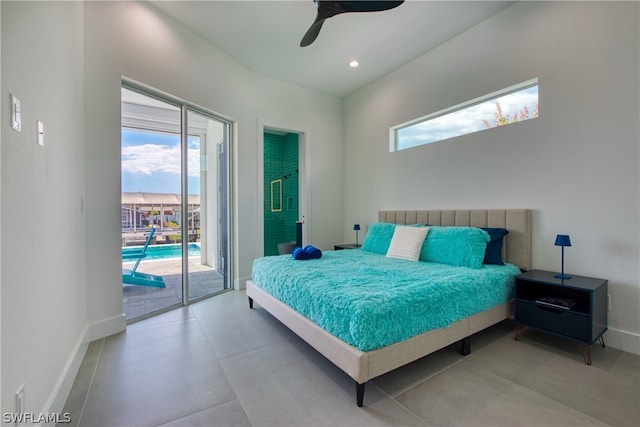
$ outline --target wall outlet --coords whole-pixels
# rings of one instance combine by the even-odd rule
[[[21,414],[25,412],[25,384],[23,383],[19,388],[16,393],[15,398],[15,411],[17,414]]]

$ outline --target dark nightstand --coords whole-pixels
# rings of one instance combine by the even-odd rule
[[[573,275],[571,279],[562,280],[554,277],[556,273],[537,270],[533,270],[519,275],[515,279],[515,321],[518,325],[515,338],[517,340],[523,332],[521,326],[531,327],[561,336],[579,341],[582,355],[587,365],[591,365],[591,345],[599,340],[605,347],[603,335],[607,329],[607,280]]]
[[[352,249],[356,249],[361,247],[362,246],[361,244],[345,243],[346,244],[342,244],[334,245],[334,250]]]

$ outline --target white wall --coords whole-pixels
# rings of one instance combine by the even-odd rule
[[[261,118],[268,118],[270,122],[293,126],[297,125],[296,130],[302,129],[310,131],[306,136],[308,149],[307,157],[311,162],[304,178],[311,184],[308,205],[312,210],[306,214],[307,234],[304,238],[306,243],[311,244],[323,250],[333,249],[334,244],[342,242],[343,211],[342,206],[343,171],[342,122],[342,101],[336,102],[336,98],[293,86],[266,78],[260,78],[257,89],[257,115]],[[260,239],[258,251],[263,252],[262,243]],[[262,221],[261,215],[257,220]]]
[[[340,99],[257,76],[146,3],[117,2],[2,2],[2,99],[8,101],[10,92],[21,98],[23,109],[23,133],[8,129],[9,116],[2,102],[1,198],[2,328],[2,412],[14,411],[14,395],[20,384],[26,383],[27,412],[60,411],[89,341],[122,330],[125,326],[122,308],[120,242],[120,89],[122,77],[130,78],[228,117],[234,121],[234,233],[235,285],[239,288],[250,275],[252,261],[260,251],[257,229],[258,163],[258,121],[282,121],[308,130],[312,137],[312,208],[320,246],[328,247],[341,237],[342,211],[341,175],[334,172],[342,169],[342,103]],[[35,119],[45,121],[46,144],[42,149],[35,144]],[[84,214],[79,210],[84,197]]]
[[[2,11],[2,85],[0,97],[2,101],[1,230],[2,329],[1,334],[2,413],[14,411],[14,397],[19,385],[25,384],[26,410],[36,413],[63,404],[56,396],[66,395],[63,380],[67,372],[76,370],[79,360],[73,356],[84,351],[82,337],[87,323],[86,260],[85,216],[81,211],[81,198],[85,193],[83,115],[83,27],[82,4],[75,2],[61,4],[3,1],[0,6]],[[9,127],[9,93],[15,94],[22,102],[22,130],[20,134]],[[44,121],[45,147],[36,145],[36,120]]]
[[[345,210],[344,237],[352,237],[352,223],[368,224],[375,221],[378,209],[459,208],[533,208],[533,267],[539,269],[560,270],[560,249],[553,246],[556,233],[570,233],[573,245],[564,252],[567,272],[609,279],[611,306],[607,344],[640,354],[639,193],[639,4],[634,2],[524,2],[515,5],[350,96],[345,100]],[[395,153],[388,151],[389,127],[539,76],[540,118]]]
[[[250,275],[252,262],[260,250],[258,227],[258,191],[262,190],[257,172],[258,161],[262,154],[258,150],[258,120],[281,121],[308,129],[312,137],[312,208],[320,246],[328,247],[341,237],[342,209],[341,175],[333,169],[342,170],[342,100],[256,75],[152,7],[143,3],[91,2],[85,4],[87,220],[89,241],[101,244],[88,246],[88,269],[92,272],[88,285],[89,322],[100,335],[122,328],[119,242],[120,156],[119,88],[122,75],[201,106],[235,121],[234,171],[235,213],[235,285],[239,288]],[[333,186],[332,191],[327,191],[326,185]]]

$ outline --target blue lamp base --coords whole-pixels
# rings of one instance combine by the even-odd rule
[[[564,273],[564,245],[568,242],[559,242],[561,243],[563,244],[562,248],[561,269],[561,273],[559,274],[554,275],[554,278],[558,278],[564,280],[571,279],[572,276]],[[558,242],[558,238],[556,241],[556,245],[558,245],[559,241]],[[568,246],[570,246],[570,242],[569,241]],[[559,235],[558,237],[563,237]],[[568,239],[568,236],[565,237]]]

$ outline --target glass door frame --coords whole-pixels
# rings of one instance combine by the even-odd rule
[[[141,94],[175,106],[181,109],[181,207],[181,218],[188,219],[188,177],[187,173],[188,155],[188,127],[187,116],[189,111],[199,114],[223,124],[226,144],[226,154],[224,158],[226,173],[225,183],[220,183],[225,188],[219,188],[216,195],[226,208],[226,212],[221,212],[219,218],[225,234],[221,237],[226,240],[224,259],[225,260],[223,286],[222,290],[199,298],[189,299],[188,266],[188,221],[181,220],[182,260],[182,307],[232,289],[234,281],[233,272],[234,272],[232,223],[233,213],[233,136],[234,122],[229,119],[204,108],[174,96],[168,94],[131,79],[123,78],[121,82],[121,87],[137,92]],[[221,190],[224,201],[217,195]],[[218,253],[216,258],[220,259],[222,254]],[[167,306],[167,310],[173,308]]]
[[[183,275],[182,279],[183,302],[184,306],[231,289],[232,278],[231,276],[232,270],[229,266],[232,250],[231,227],[230,221],[232,204],[230,199],[231,195],[231,153],[232,123],[206,110],[188,103],[182,103],[181,108],[181,155],[184,160],[181,165],[182,180],[181,185],[181,218],[189,218],[189,205],[188,201],[189,193],[188,147],[189,129],[189,113],[197,114],[223,124],[224,145],[225,149],[223,159],[224,164],[227,175],[223,182],[218,182],[218,189],[214,192],[217,199],[218,211],[217,217],[220,226],[217,234],[219,241],[224,243],[215,246],[219,249],[215,255],[215,262],[218,267],[223,258],[223,289],[217,292],[200,297],[191,298],[189,290],[188,241],[189,232],[188,228],[189,222],[184,220],[181,222],[182,248],[182,265]],[[220,166],[219,152],[216,148],[216,161]],[[226,212],[220,209],[220,205],[226,207]],[[225,253],[220,253],[224,247]]]

